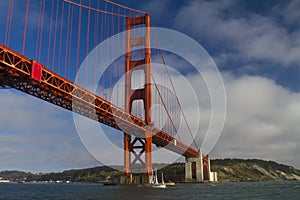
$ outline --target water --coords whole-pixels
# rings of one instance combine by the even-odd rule
[[[293,200],[300,199],[300,181],[291,181],[289,182],[243,182],[239,183],[193,184],[178,184],[173,187],[169,187],[165,189],[158,189],[145,187],[131,186],[103,186],[99,184],[25,184],[3,183],[0,184],[0,200],[10,200],[53,199],[68,199],[77,200],[88,199],[92,200],[97,199],[103,200],[108,199],[126,199],[159,200],[164,199],[168,200],[179,199],[189,200],[204,199],[250,199],[261,200],[265,199],[280,200],[284,199]]]

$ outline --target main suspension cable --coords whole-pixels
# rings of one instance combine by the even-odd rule
[[[74,2],[69,0],[63,0],[64,2],[72,4],[80,7],[83,8],[97,12],[98,12],[110,15],[123,17],[125,18],[129,16],[126,15],[118,14],[107,11],[94,8],[84,5],[83,5],[79,3]]]
[[[135,9],[130,8],[116,3],[109,0],[103,0],[106,2],[119,7],[125,9],[129,10],[130,11],[137,12],[142,14],[146,14],[147,12]]]

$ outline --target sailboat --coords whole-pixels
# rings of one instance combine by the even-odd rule
[[[162,183],[160,183],[158,182],[157,173],[157,169],[155,175],[154,179],[155,179],[153,184],[152,185],[153,188],[166,188],[166,184],[164,183],[163,174],[162,175]],[[152,180],[151,181],[152,183]]]

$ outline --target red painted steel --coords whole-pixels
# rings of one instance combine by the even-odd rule
[[[130,175],[132,165],[139,161],[144,167],[145,174],[152,175],[152,153],[151,112],[151,100],[152,96],[151,85],[151,61],[150,38],[150,18],[148,14],[143,17],[127,18],[127,42],[126,46],[127,50],[126,54],[125,71],[125,103],[127,112],[131,113],[132,109],[132,105],[135,100],[143,100],[144,105],[145,117],[146,128],[144,133],[143,138],[138,138],[140,145],[136,145],[137,138],[131,141],[131,138],[128,133],[124,132],[124,175]],[[131,84],[131,79],[132,71],[137,69],[143,69],[145,73],[145,84],[144,88],[138,89],[133,90]],[[132,60],[131,53],[131,48],[135,46],[144,46],[145,54],[144,59],[140,60]],[[131,38],[130,31],[134,26],[144,24],[146,28],[146,32],[144,37],[138,38]],[[145,155],[144,160],[140,159],[143,153]],[[131,162],[131,155],[133,154],[135,158]],[[140,149],[139,153],[136,153],[135,149]],[[136,67],[141,66],[138,68]]]
[[[32,64],[31,60],[8,48],[0,44],[0,86],[8,86],[29,94],[58,106],[72,111],[109,126],[119,130],[123,130],[116,124],[116,119],[125,127],[131,130],[129,134],[139,137],[143,136],[146,130],[146,123],[142,120],[120,108],[113,105],[104,99],[78,86],[46,68],[42,67],[42,80],[39,82],[31,78],[31,68]],[[157,145],[159,147],[164,147],[172,151],[185,156],[186,157],[198,157],[199,155],[198,150],[191,147],[176,139],[167,133],[152,126],[151,132],[152,136],[152,143]],[[95,109],[96,115],[90,111]],[[77,104],[72,106],[72,100]]]
[[[78,86],[54,72],[55,59],[58,59],[58,71],[60,71],[60,60],[63,37],[63,23],[59,24],[59,9],[62,13],[60,18],[64,19],[64,4],[60,10],[58,1],[56,5],[56,12],[54,12],[54,0],[52,6],[50,25],[50,31],[48,41],[48,63],[50,66],[50,55],[52,50],[52,71],[46,68],[40,63],[34,60],[31,60],[23,56],[26,43],[26,37],[29,7],[29,0],[27,0],[26,15],[24,27],[24,34],[22,48],[22,55],[0,44],[0,86],[11,87],[31,95],[99,122],[124,132],[124,171],[127,176],[131,173],[131,165],[138,162],[144,165],[144,172],[149,175],[152,174],[152,143],[159,147],[164,147],[172,151],[183,155],[187,157],[198,157],[199,153],[197,149],[193,148],[163,131],[153,127],[151,116],[152,95],[151,76],[151,60],[150,37],[150,28],[151,24],[149,15],[140,11],[131,10],[135,12],[134,18],[128,17],[133,15],[115,13],[101,10],[97,6],[97,9],[81,4],[66,0],[64,2],[80,7],[79,11],[78,37],[76,55],[76,72],[78,67],[80,46],[81,30],[81,17],[83,8],[88,10],[88,29],[86,41],[86,54],[89,49],[91,11],[118,17],[118,21],[122,17],[126,17],[128,34],[127,37],[127,48],[125,68],[126,68],[125,83],[125,110],[117,107],[106,100]],[[40,17],[37,31],[36,44],[36,56],[39,61],[41,56],[43,36],[43,29],[45,12],[46,0],[40,0]],[[133,90],[131,86],[131,72],[138,69],[142,69],[145,73],[145,83],[144,88]],[[132,103],[136,100],[142,100],[144,104],[145,116],[144,120],[137,117],[131,114],[132,108]],[[13,5],[13,0],[9,5],[9,11],[6,25],[5,44],[9,44]],[[68,68],[68,73],[70,73],[70,49],[72,49],[72,34],[67,33],[66,37],[67,39],[66,59],[65,63]],[[135,26],[145,25],[146,32],[144,37],[130,37],[130,30]],[[144,58],[140,60],[134,60],[131,56],[131,48],[136,46],[142,46],[144,51]],[[68,7],[68,22],[67,29],[72,31],[72,27],[73,8]],[[53,34],[55,42],[57,37],[59,41],[58,57],[56,56],[56,41],[51,50],[50,43]],[[128,9],[129,8],[107,1],[115,6]],[[143,16],[136,16],[138,13],[146,14]],[[52,26],[56,27],[52,34]],[[141,65],[145,67],[136,68]],[[106,23],[104,14],[104,24]],[[52,25],[52,15],[54,20]],[[104,29],[104,33],[109,32]],[[65,67],[65,77],[67,72]]]
[[[41,82],[42,74],[42,65],[39,63],[35,61],[32,61],[32,64],[31,77],[36,80],[40,82]]]

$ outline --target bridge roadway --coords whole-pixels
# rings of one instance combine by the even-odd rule
[[[61,107],[77,113],[106,125],[122,131],[125,129],[127,133],[138,137],[142,137],[145,135],[146,123],[142,120],[118,107],[71,82],[59,75],[42,66],[41,73],[41,82],[32,78],[32,63],[33,61],[6,47],[0,44],[0,86],[5,87],[11,87]],[[159,147],[164,147],[172,151],[185,156],[186,157],[199,157],[199,151],[187,145],[163,131],[152,126],[152,143]]]

